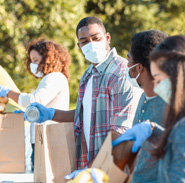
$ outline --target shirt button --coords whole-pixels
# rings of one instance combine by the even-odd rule
[[[146,101],[145,99],[144,103],[148,102]]]
[[[142,110],[142,113],[144,113],[144,110]]]
[[[141,122],[141,120],[138,121]]]

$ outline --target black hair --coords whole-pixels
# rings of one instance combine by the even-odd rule
[[[104,25],[101,20],[100,20],[96,17],[91,16],[89,17],[83,18],[78,24],[76,30],[76,35],[78,39],[78,30],[83,27],[86,26],[88,26],[90,24],[95,24],[99,25],[102,29],[105,34],[106,30],[104,26]]]
[[[156,46],[163,41],[165,41],[163,40],[169,36],[165,33],[161,31],[155,30],[148,30],[150,31],[145,31],[134,34],[132,38],[131,39],[131,48],[130,52],[134,62],[137,63],[141,63],[151,74],[150,69],[149,55],[150,53],[154,48]]]

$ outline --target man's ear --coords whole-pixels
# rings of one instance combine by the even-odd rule
[[[77,44],[80,49],[81,49],[79,45],[79,41]]]
[[[111,41],[111,36],[109,32],[107,32],[106,35],[107,41],[109,45]]]
[[[139,71],[141,74],[144,70],[145,68],[140,62],[139,64]]]

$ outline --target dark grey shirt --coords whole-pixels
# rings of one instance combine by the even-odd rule
[[[153,145],[149,142],[145,141],[142,146],[138,155],[138,158],[134,172],[133,178],[131,183],[150,183],[157,182],[158,172],[158,164],[156,161],[155,162],[151,156],[149,151],[153,149]],[[164,114],[166,107],[166,103],[158,96],[152,98],[148,100],[147,101],[145,93],[143,93],[139,101],[138,107],[136,111],[136,113],[133,124],[134,125],[143,121],[148,120],[155,122],[163,126],[164,118]]]
[[[176,123],[169,135],[166,148],[166,152],[164,156],[164,157],[159,160],[158,175],[158,183],[185,183],[185,117],[184,117]],[[154,129],[152,136],[153,136],[155,140],[156,132],[158,133],[158,134],[163,132],[162,128],[156,126]]]

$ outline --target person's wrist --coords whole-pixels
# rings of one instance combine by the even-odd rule
[[[9,98],[8,97],[8,93],[10,92],[10,89],[8,87],[6,90],[5,97]]]
[[[55,114],[55,109],[53,108],[49,108],[50,114],[50,118],[49,116],[50,119],[48,120],[52,120]]]

